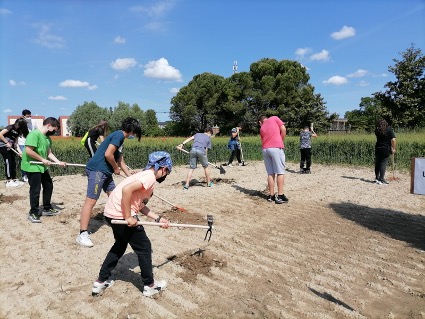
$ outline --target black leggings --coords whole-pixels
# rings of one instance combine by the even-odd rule
[[[97,150],[96,142],[97,141],[92,138],[88,137],[84,145],[87,150],[89,154],[90,158],[92,158]]]
[[[107,223],[111,226],[114,236],[115,242],[108,253],[100,269],[98,280],[103,282],[109,279],[113,270],[116,266],[119,260],[125,252],[128,244],[129,244],[137,256],[141,272],[142,281],[145,286],[152,284],[154,281],[152,267],[152,254],[151,243],[143,227],[144,226],[132,227],[128,227],[127,225],[117,224],[111,224],[111,218],[105,217]]]
[[[5,174],[7,180],[12,180],[16,179],[16,157],[14,152],[6,147],[0,147],[0,151],[2,155],[4,160]]]
[[[379,148],[375,149],[375,175],[377,180],[382,181],[384,180],[388,160],[390,153],[389,149],[383,148]]]
[[[234,149],[236,150],[232,150],[229,160],[228,164],[229,163],[230,165],[233,161],[235,157],[235,155],[238,162],[239,163],[241,163],[241,150],[239,149]]]

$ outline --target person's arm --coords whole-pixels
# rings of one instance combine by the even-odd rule
[[[284,124],[282,124],[282,126],[280,128],[280,134],[283,142],[285,140],[286,134],[286,128]]]
[[[138,190],[143,187],[141,184],[141,182],[136,180],[127,185],[123,187],[122,192],[122,201],[121,201],[123,217],[127,221],[128,225],[128,226],[133,227],[137,226],[137,224],[138,220],[135,218],[131,216],[131,200],[133,192],[137,191]]]
[[[160,227],[164,228],[168,228],[169,226],[169,222],[167,219],[152,212],[150,210],[147,206],[144,206],[141,211],[142,214],[148,217],[153,219],[155,222],[160,223],[164,223],[164,225]]]
[[[114,173],[114,174],[118,175],[120,174],[120,170],[119,166],[117,162],[115,162],[114,154],[118,147],[112,144],[109,144],[107,149],[105,152],[105,158],[109,164],[113,167]]]
[[[104,141],[105,137],[103,135],[99,135],[100,142],[102,143]]]
[[[391,141],[391,148],[392,154],[395,154],[396,152],[396,138],[392,138]]]
[[[12,145],[4,136],[4,134],[8,133],[10,131],[6,129],[3,129],[0,133],[0,140],[2,140],[5,144],[7,148],[11,148],[12,146]]]
[[[119,167],[120,167],[122,171],[126,174],[127,177],[131,175],[132,175],[128,168],[128,167],[125,162],[124,159],[123,155],[121,154],[117,162]]]
[[[44,158],[37,153],[35,151],[33,146],[27,146],[29,145],[25,146],[25,150],[28,156],[34,159],[34,160],[42,162],[45,165],[50,165],[51,163],[49,160]]]
[[[54,162],[60,165],[61,166],[66,166],[66,162],[59,161],[53,153],[52,154],[50,147],[48,153],[48,158],[50,159]]]
[[[194,140],[194,136],[190,136],[192,137],[187,138],[184,142],[178,145],[178,148],[183,148],[185,144],[191,141],[192,140]]]

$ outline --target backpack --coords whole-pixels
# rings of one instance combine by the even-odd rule
[[[87,140],[89,132],[86,132],[82,139],[81,140],[80,144],[81,142],[81,145],[85,146],[84,145],[86,140]]]

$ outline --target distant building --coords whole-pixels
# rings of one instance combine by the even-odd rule
[[[57,119],[60,123],[60,131],[58,135],[66,137],[67,136],[72,136],[71,132],[68,131],[67,122],[69,118],[69,116],[61,116]],[[43,126],[43,123],[46,117],[44,116],[32,115],[31,117],[35,125],[35,126],[39,128]],[[13,124],[14,124],[17,119],[22,117],[22,115],[12,115],[8,116],[8,122],[7,120],[8,125]]]
[[[348,119],[342,118],[337,119],[333,120],[329,129],[329,132],[349,132],[351,129],[351,125],[347,125]]]
[[[162,122],[158,122],[158,126],[160,129],[164,129],[166,125],[169,125],[167,124],[171,123],[171,121],[164,121]]]

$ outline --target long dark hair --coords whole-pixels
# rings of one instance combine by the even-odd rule
[[[29,133],[29,131],[27,123],[25,119],[24,118],[20,118],[16,120],[14,124],[15,128],[20,135],[22,134],[25,138],[26,138]]]
[[[99,128],[103,129],[104,134],[106,137],[108,128],[108,122],[105,120],[101,120],[98,124],[90,128],[90,130],[96,129],[97,131]]]
[[[388,124],[386,120],[385,119],[381,119],[377,121],[376,126],[376,133],[380,135],[385,135],[388,127]]]

